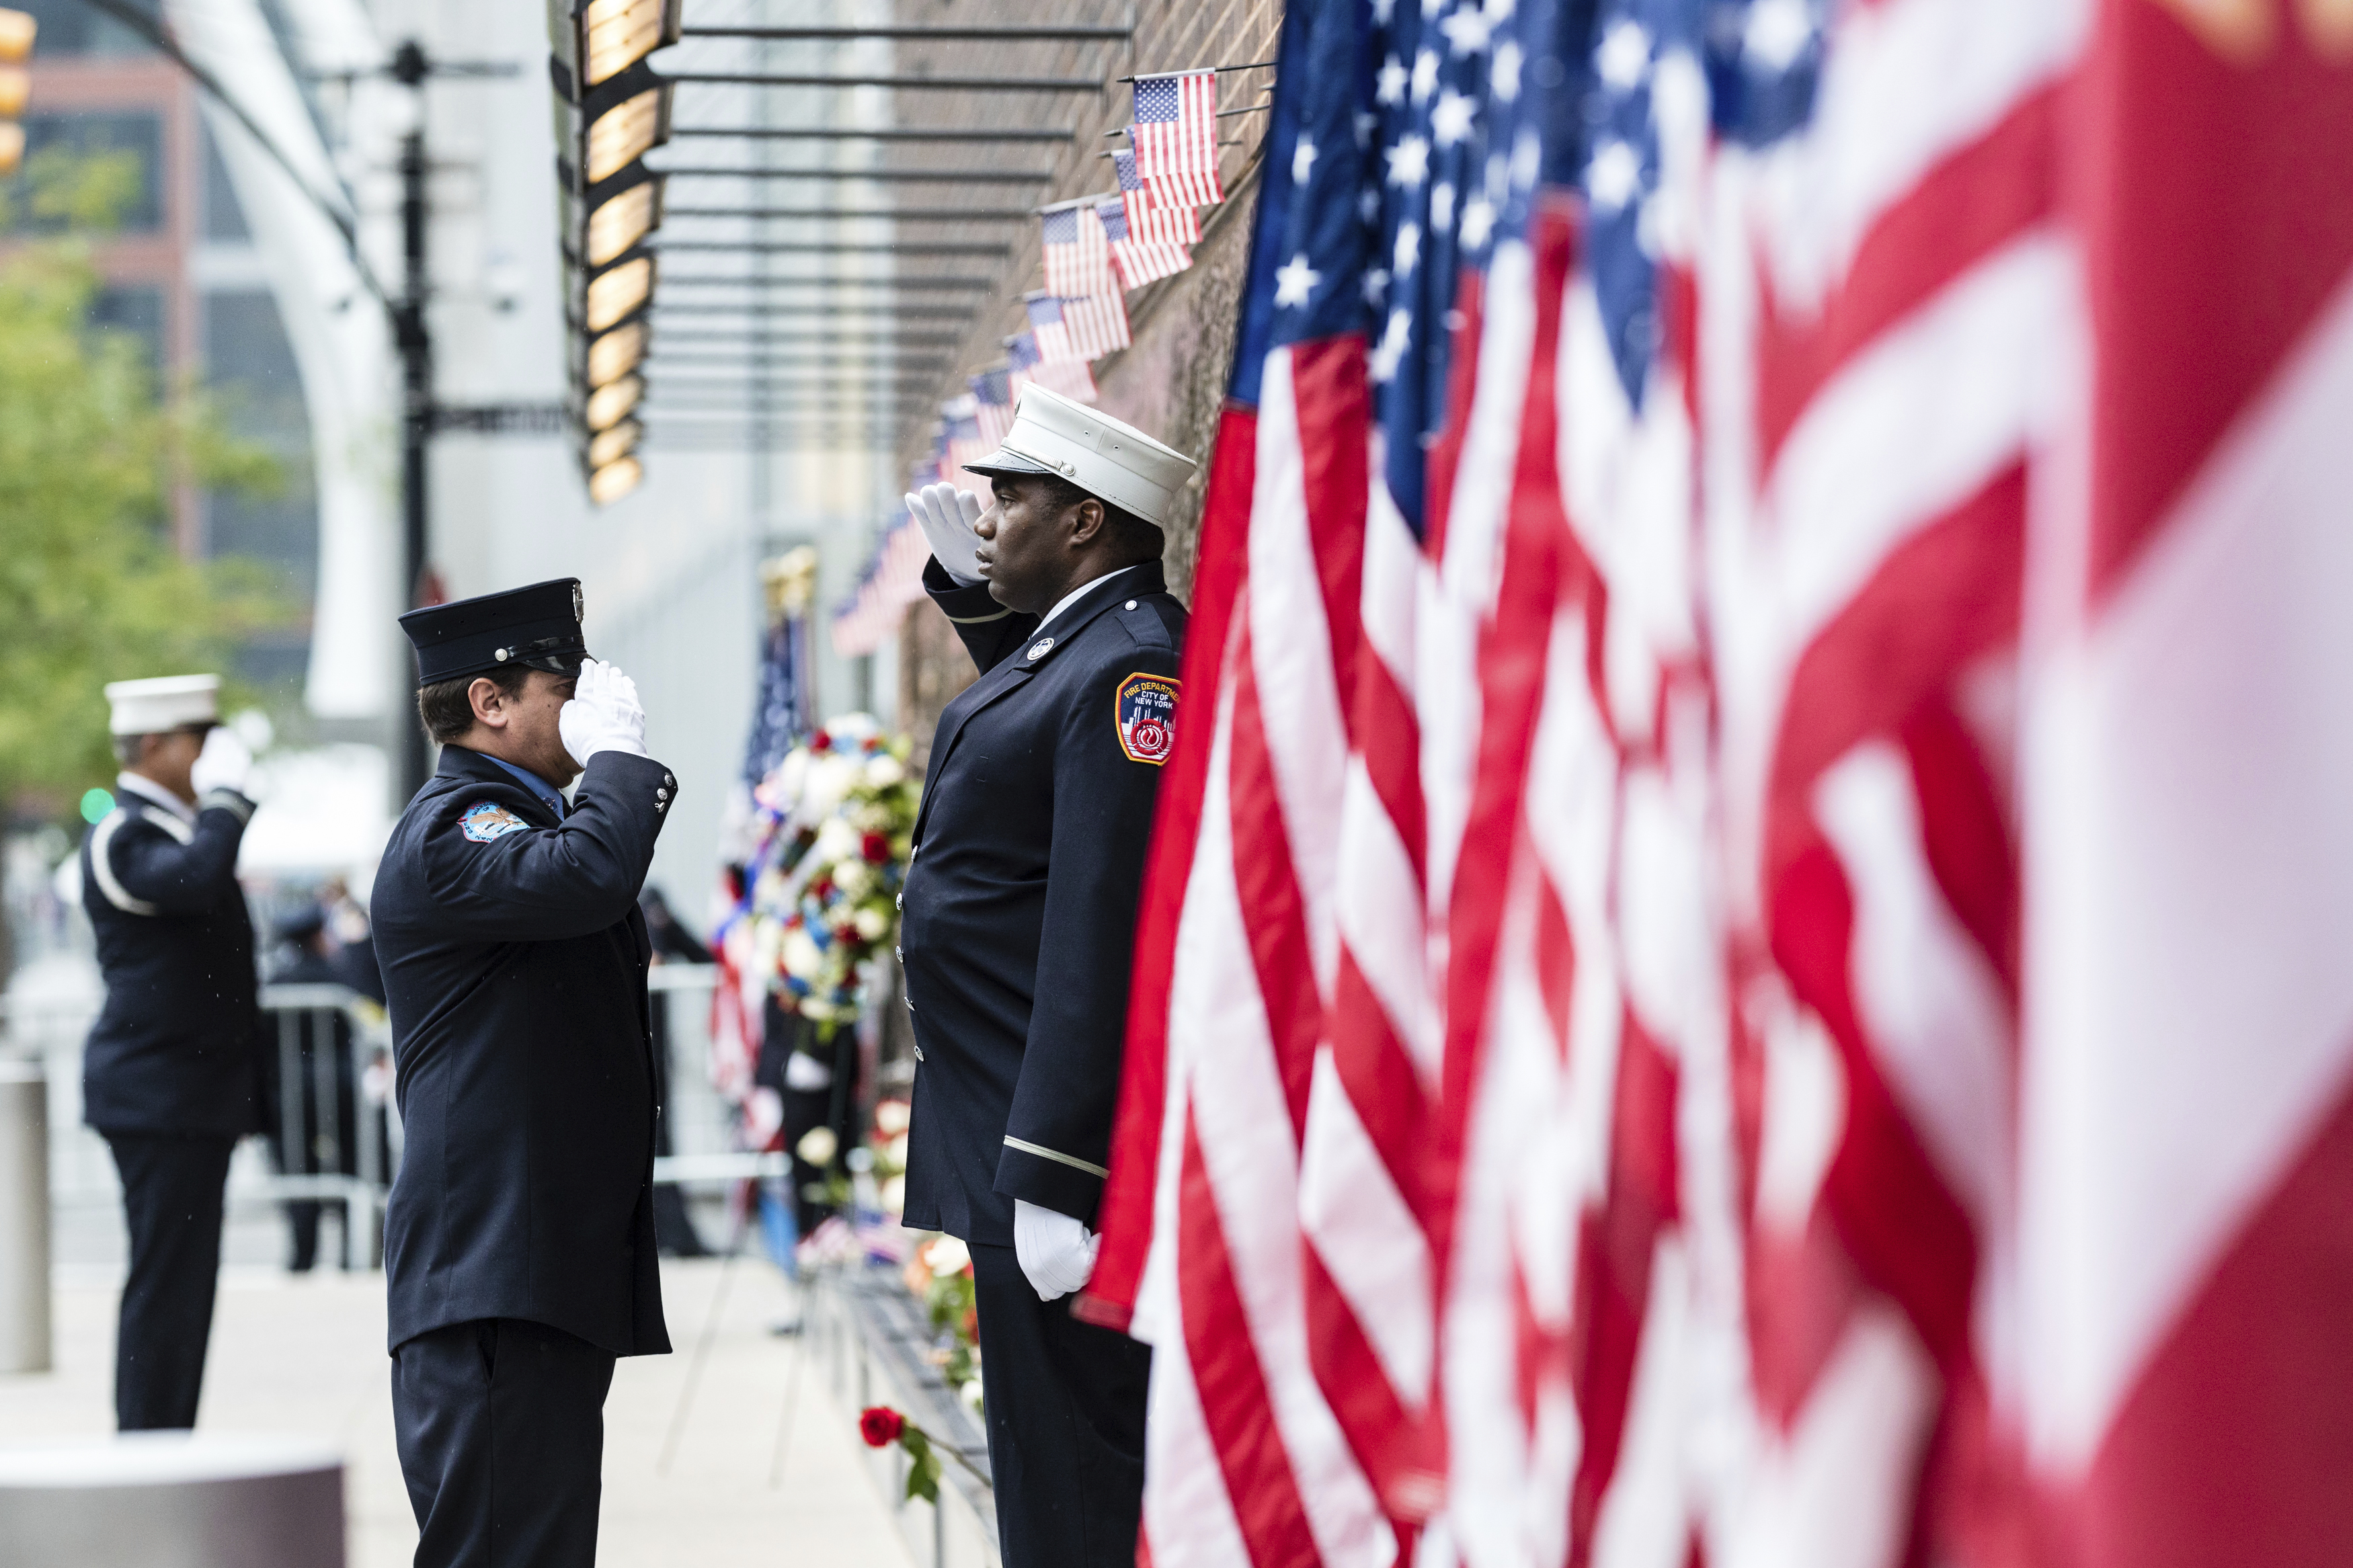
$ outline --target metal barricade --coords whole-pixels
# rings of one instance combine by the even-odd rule
[[[276,1148],[305,1151],[301,1171],[280,1170],[242,1188],[242,1195],[279,1200],[339,1203],[343,1206],[345,1268],[373,1268],[381,1260],[383,1209],[400,1159],[400,1123],[393,1083],[389,1026],[383,1011],[344,985],[304,984],[263,985],[259,993],[265,1049],[274,1053],[276,1092],[265,1112],[276,1122]],[[351,1146],[347,1162],[343,1111],[346,1085],[349,1089]]]

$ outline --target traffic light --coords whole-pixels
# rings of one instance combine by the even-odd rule
[[[30,76],[26,65],[34,47],[37,26],[35,16],[17,10],[0,9],[0,174],[14,174],[22,163],[26,136],[21,120],[30,96]]]

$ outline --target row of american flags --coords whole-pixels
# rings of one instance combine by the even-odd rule
[[[1079,1310],[1155,1346],[1140,1563],[1892,1567],[2344,1563],[2353,1550],[2353,18],[2317,0],[1290,0],[1230,389],[1208,481],[1179,730],[1152,847],[1101,1259]]]
[[[1006,362],[968,377],[968,391],[942,405],[928,456],[912,469],[911,489],[944,480],[986,495],[986,482],[964,471],[964,464],[996,448],[1011,423],[1021,388],[1032,381],[1088,403],[1098,395],[1090,363],[1132,342],[1124,293],[1187,269],[1202,233],[1198,208],[1226,199],[1219,166],[1217,70],[1213,68],[1136,77],[1128,146],[1111,153],[1119,190],[1058,204],[1039,212],[1044,288],[1023,296],[1029,329],[1005,341]],[[921,571],[926,555],[915,525],[901,519],[888,527],[854,589],[835,610],[831,632],[837,652],[849,658],[871,654],[899,629],[905,605],[922,597]]]

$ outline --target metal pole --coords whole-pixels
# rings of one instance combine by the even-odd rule
[[[46,1072],[42,1060],[36,1058],[0,1059],[0,1373],[43,1372],[52,1366],[50,1213]]]
[[[404,596],[407,608],[419,605],[429,558],[427,451],[432,421],[432,373],[430,342],[425,314],[429,284],[427,267],[428,174],[419,101],[419,128],[403,136],[399,162],[404,259],[403,291],[393,313],[396,342],[402,364],[404,391],[403,426]],[[426,781],[428,766],[427,741],[417,721],[395,706],[395,724],[401,737],[399,794],[403,805]]]

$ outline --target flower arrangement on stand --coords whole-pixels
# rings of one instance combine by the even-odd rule
[[[837,719],[795,748],[755,791],[754,853],[740,914],[747,921],[755,966],[826,1038],[842,1023],[854,1021],[865,999],[871,962],[893,939],[921,788],[905,765],[909,743],[903,737],[886,741],[871,717],[854,713]]]

